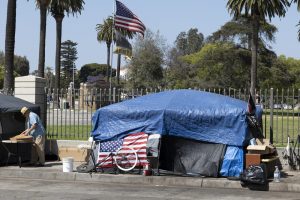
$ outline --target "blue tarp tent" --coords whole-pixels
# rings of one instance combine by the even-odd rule
[[[108,106],[102,108],[97,110],[92,117],[93,125],[92,135],[94,139],[103,141],[120,138],[132,133],[138,132],[155,133],[192,139],[201,141],[231,145],[236,146],[242,146],[247,138],[247,128],[246,115],[247,103],[243,101],[225,96],[207,92],[192,90],[173,90],[147,95]]]
[[[102,108],[97,110],[92,117],[93,125],[92,135],[94,140],[107,141],[122,138],[129,134],[138,132],[157,133],[166,136],[196,140],[197,141],[226,145],[227,147],[224,156],[223,164],[220,171],[222,176],[238,176],[243,168],[243,146],[247,144],[249,139],[248,126],[246,119],[247,102],[239,100],[226,96],[207,92],[192,90],[171,90],[147,95],[108,106]],[[258,115],[262,115],[262,110],[257,108]],[[173,151],[178,151],[178,147]],[[208,162],[207,158],[204,162]]]

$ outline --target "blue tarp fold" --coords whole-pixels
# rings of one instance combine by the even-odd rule
[[[244,156],[244,152],[243,147],[231,146],[227,146],[224,157],[221,169],[220,171],[220,175],[226,177],[239,177],[241,172],[243,171]]]

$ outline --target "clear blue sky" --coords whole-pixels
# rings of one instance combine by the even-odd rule
[[[206,37],[218,29],[231,18],[226,9],[226,0],[205,1],[193,0],[180,1],[174,0],[123,0],[122,2],[141,19],[147,28],[155,32],[159,30],[161,35],[166,39],[169,45],[172,45],[178,34],[182,31],[186,31],[191,28],[197,28]],[[113,0],[85,0],[86,4],[82,14],[77,17],[65,17],[63,24],[62,42],[69,39],[78,43],[77,49],[79,58],[76,63],[78,69],[84,64],[93,62],[102,63],[106,63],[106,47],[105,43],[97,43],[95,27],[97,23],[102,23],[105,18],[113,13]],[[30,63],[30,71],[37,69],[38,59],[39,33],[39,11],[35,6],[35,1],[17,0],[17,26],[16,33],[15,54],[27,57]],[[283,54],[289,57],[300,58],[300,44],[297,40],[297,29],[296,25],[300,19],[300,14],[294,6],[289,9],[285,18],[275,18],[271,21],[279,30],[276,36],[276,43],[272,44],[273,50],[279,55]],[[48,15],[47,22],[47,27],[46,56],[45,65],[54,68],[55,64],[55,40],[56,36],[55,27],[55,21],[51,15]],[[0,50],[4,51],[5,41],[5,29],[7,0],[0,0]]]

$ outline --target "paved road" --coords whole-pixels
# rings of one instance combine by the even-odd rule
[[[194,200],[199,199],[204,199],[211,200],[215,199],[222,200],[220,199],[229,200],[251,200],[255,199],[268,200],[268,199],[272,200],[283,199],[287,200],[292,199],[300,199],[300,193],[269,192],[251,191],[246,189],[242,190],[234,189],[215,189],[188,187],[172,187],[152,186],[136,185],[106,184],[65,181],[64,182],[39,180],[28,179],[0,178],[0,199],[11,200],[15,199],[46,200],[60,199],[67,200],[73,200],[77,199],[84,200],[92,200],[96,199],[115,200],[119,199],[126,200],[145,200],[153,199],[157,200],[164,199]]]
[[[93,114],[95,111],[89,109],[87,110],[74,110],[76,111],[69,109],[56,109],[54,110],[50,109],[48,110],[47,111],[47,124],[50,125],[91,125],[91,118]]]

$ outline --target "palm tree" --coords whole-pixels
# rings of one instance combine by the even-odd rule
[[[235,19],[242,15],[250,16],[251,22],[252,33],[251,42],[251,50],[252,54],[251,58],[251,84],[250,91],[253,97],[255,94],[255,90],[257,82],[257,55],[259,36],[258,36],[260,20],[265,21],[265,18],[268,17],[270,21],[272,17],[276,16],[276,15],[280,17],[285,16],[286,11],[289,4],[289,0],[271,0],[267,1],[261,0],[228,0],[227,7],[231,15],[234,15]]]
[[[96,26],[97,36],[97,40],[100,42],[106,42],[107,48],[107,71],[106,69],[107,82],[109,82],[109,78],[110,60],[110,50],[112,41],[112,37],[113,31],[112,33],[113,25],[113,18],[114,17],[110,16],[105,20],[104,19],[103,24],[97,24]]]
[[[50,6],[51,0],[36,0],[37,7],[40,9],[40,36],[39,47],[39,51],[38,70],[38,76],[40,77],[44,77],[45,59],[45,54],[46,36],[46,29],[47,11],[49,4]]]
[[[107,48],[107,69],[106,73],[107,77],[107,82],[109,81],[109,77],[110,61],[110,51],[112,40],[112,38],[115,42],[115,33],[114,36],[112,36],[113,32],[113,18],[114,17],[110,16],[105,20],[104,19],[103,24],[98,24],[96,25],[97,35],[97,40],[100,42],[106,42]],[[135,33],[124,29],[116,28],[117,31],[121,32],[122,35],[128,38],[132,39]],[[119,85],[120,63],[121,65],[121,54],[118,54],[117,71],[117,79]]]
[[[300,1],[298,0],[293,0],[293,2],[297,4],[297,9],[300,13]],[[300,43],[300,20],[299,23],[296,25],[299,27],[298,32],[298,40]]]
[[[56,47],[55,68],[55,89],[56,93],[59,90],[60,86],[60,76],[61,60],[60,62],[61,54],[61,48],[62,28],[62,22],[66,12],[67,15],[72,14],[73,16],[78,13],[80,14],[83,9],[83,5],[85,4],[84,0],[52,0],[51,4],[49,8],[52,16],[55,18],[56,24]],[[58,105],[55,106],[58,107]]]
[[[50,7],[50,11],[52,16],[55,18],[56,24],[56,49],[55,68],[55,72],[56,76],[55,83],[55,87],[57,90],[60,86],[60,71],[61,65],[60,67],[61,48],[62,28],[62,22],[66,12],[67,15],[72,14],[73,16],[78,13],[80,14],[83,9],[83,5],[85,4],[84,0],[52,0]]]
[[[252,34],[251,23],[250,18],[245,16],[241,16],[237,19],[233,19],[230,21],[224,24],[220,29],[210,35],[207,40],[210,42],[221,41],[234,42],[237,38],[240,44],[245,48],[251,50],[251,38]],[[277,30],[276,26],[273,25],[269,23],[262,21],[260,21],[259,36],[259,49],[262,45],[263,47],[268,46],[268,42],[274,42],[275,40],[275,33],[279,30]]]
[[[14,54],[15,40],[16,20],[16,0],[9,0],[7,6],[7,15],[6,26],[5,47],[5,62],[4,83],[4,90],[11,93],[14,87],[14,79],[13,75],[14,69]]]

